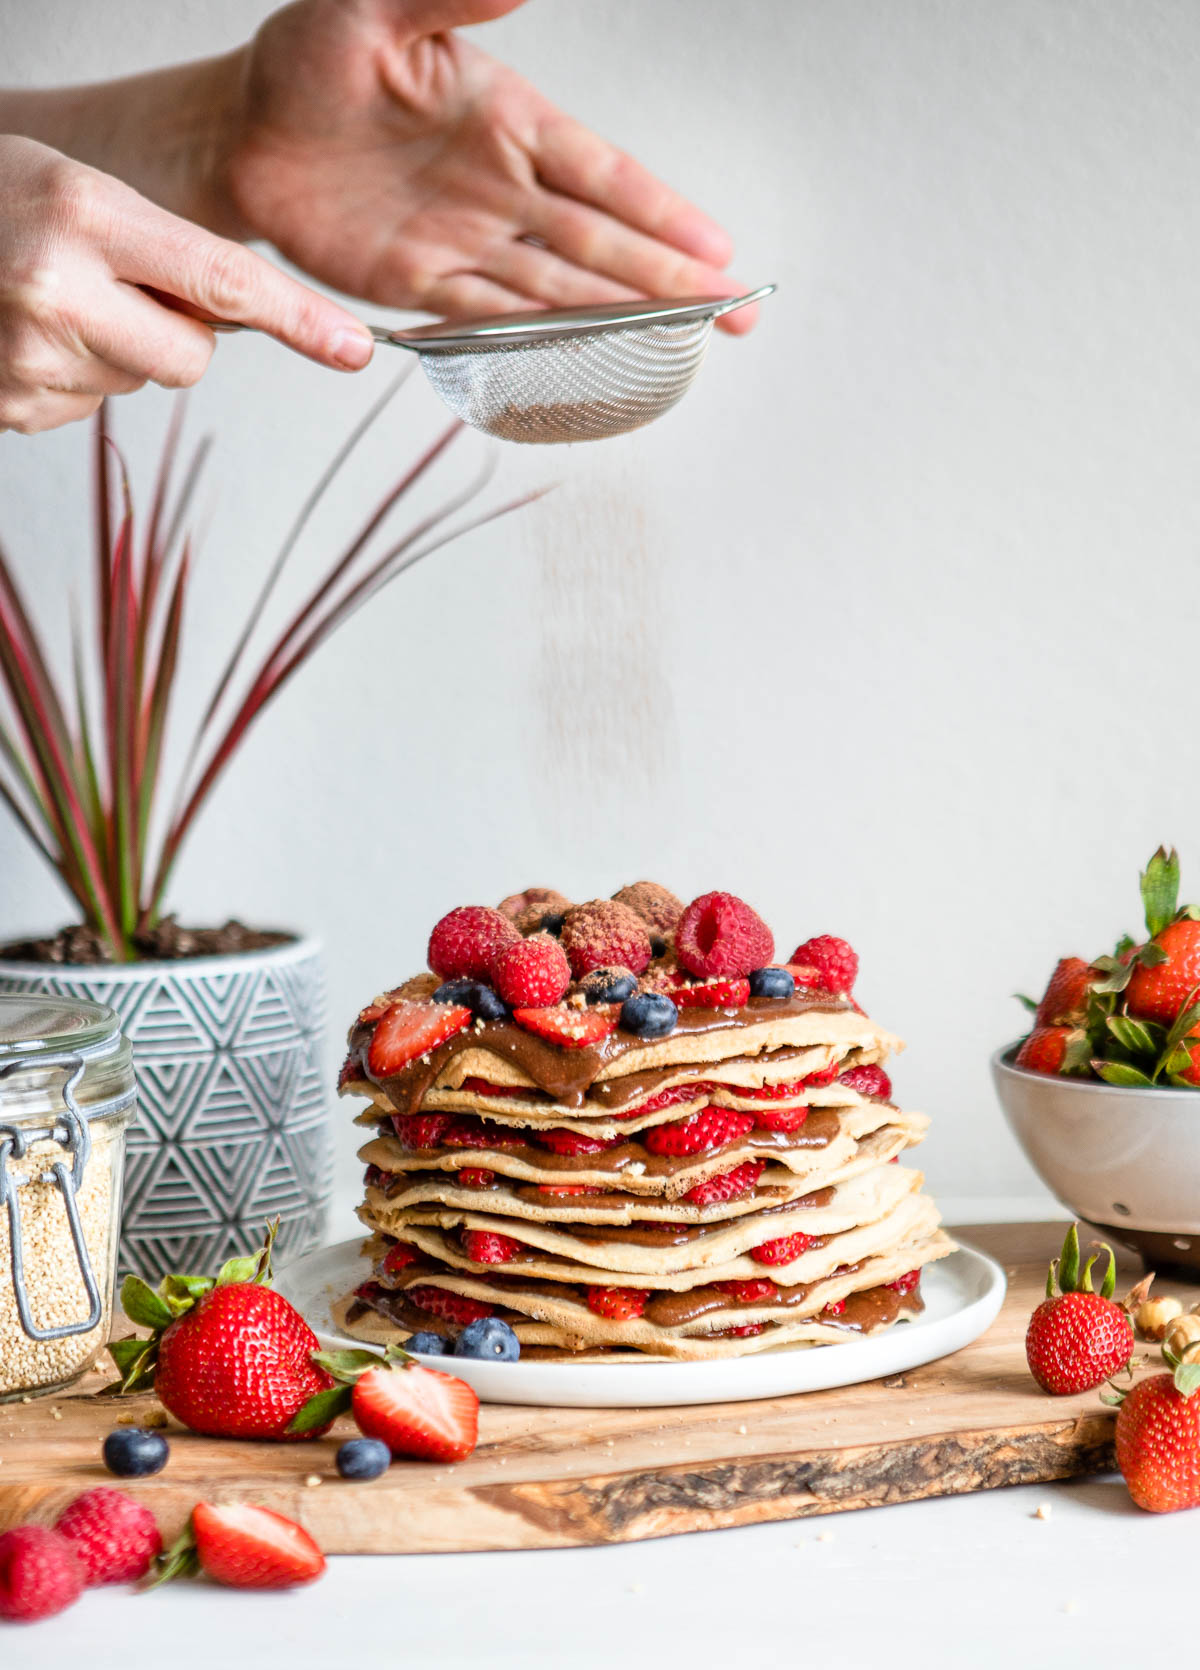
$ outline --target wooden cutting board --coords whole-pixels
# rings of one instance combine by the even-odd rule
[[[1026,1369],[1022,1341],[1030,1312],[1043,1296],[1046,1265],[1061,1244],[1063,1225],[972,1226],[963,1236],[998,1258],[1009,1275],[1009,1295],[995,1324],[982,1339],[944,1360],[893,1378],[839,1390],[744,1403],[642,1411],[484,1407],[477,1453],[455,1467],[398,1461],[380,1480],[352,1486],[338,1479],[332,1464],[337,1443],[354,1430],[347,1418],[324,1440],[295,1445],[208,1440],[171,1427],[171,1459],[163,1475],[120,1485],[153,1506],[166,1539],[178,1533],[196,1499],[254,1501],[302,1521],[327,1552],[434,1552],[590,1545],[791,1518],[1090,1473],[1111,1468],[1114,1417],[1093,1393],[1061,1400],[1041,1394]],[[116,1401],[87,1394],[110,1376],[94,1371],[73,1394],[0,1406],[0,1530],[30,1519],[49,1523],[76,1493],[110,1479],[99,1459],[101,1439],[122,1414],[142,1419],[159,1407],[151,1396]],[[1123,1293],[1140,1272],[1127,1258],[1118,1287]],[[1142,1346],[1136,1356],[1147,1363],[1156,1353]]]

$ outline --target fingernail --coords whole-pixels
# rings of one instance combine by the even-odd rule
[[[331,344],[331,356],[338,365],[349,370],[356,370],[365,366],[372,357],[373,347],[372,339],[363,333],[343,328],[335,334]]]

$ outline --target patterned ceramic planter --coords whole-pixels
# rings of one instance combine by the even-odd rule
[[[332,1139],[323,1074],[325,995],[321,947],[311,939],[235,956],[96,967],[41,965],[0,960],[0,991],[48,990],[97,1001],[114,1008],[133,1047],[139,1110],[128,1136],[120,1265],[155,1280],[167,1270],[212,1272],[228,1257],[259,1244],[263,1223],[277,1215],[281,1220],[278,1253],[289,1258],[320,1244],[332,1178]]]

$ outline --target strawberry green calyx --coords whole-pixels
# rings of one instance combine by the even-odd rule
[[[1108,1263],[1100,1289],[1100,1298],[1113,1299],[1116,1282],[1115,1255],[1108,1243],[1101,1243],[1081,1271],[1081,1262],[1077,1223],[1072,1223],[1065,1238],[1059,1258],[1052,1261],[1049,1267],[1046,1286],[1046,1298],[1053,1299],[1058,1293],[1093,1292],[1092,1271],[1100,1251],[1108,1252]]]
[[[167,1274],[156,1289],[136,1275],[127,1276],[122,1284],[120,1296],[122,1311],[131,1323],[151,1330],[148,1338],[132,1335],[110,1343],[108,1350],[118,1371],[119,1380],[102,1389],[105,1394],[129,1394],[152,1389],[157,1361],[159,1340],[164,1331],[215,1287],[238,1283],[268,1286],[272,1284],[272,1252],[279,1228],[278,1218],[266,1226],[263,1246],[250,1256],[230,1259],[223,1265],[215,1278],[191,1275]]]
[[[311,1353],[311,1361],[334,1378],[335,1385],[313,1395],[297,1412],[289,1424],[287,1431],[296,1434],[303,1434],[326,1426],[334,1419],[350,1409],[354,1384],[369,1370],[384,1367],[400,1369],[417,1365],[417,1359],[397,1346],[390,1344],[382,1354],[376,1351],[351,1349]]]
[[[1190,1397],[1200,1391],[1200,1361],[1180,1355],[1168,1345],[1164,1345],[1162,1351],[1164,1360],[1172,1372],[1175,1389],[1184,1397]]]
[[[173,1544],[156,1557],[149,1571],[138,1586],[140,1592],[144,1592],[181,1577],[192,1577],[198,1575],[201,1569],[197,1549],[197,1543],[192,1518],[190,1514],[186,1525]]]
[[[1139,879],[1148,937],[1152,938],[1171,922],[1177,914],[1180,865],[1176,850],[1160,846],[1152,856]]]

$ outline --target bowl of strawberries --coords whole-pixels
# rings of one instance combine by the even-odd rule
[[[1200,905],[1178,906],[1179,866],[1176,852],[1159,848],[1141,876],[1145,937],[1122,936],[1112,952],[1095,958],[1067,957],[1059,961],[1039,1002],[1024,998],[1034,1020],[1026,1036],[996,1052],[992,1060],[994,1083],[1009,1124],[1038,1175],[1075,1214],[1136,1251],[1157,1271],[1196,1275],[1200,1263]]]

